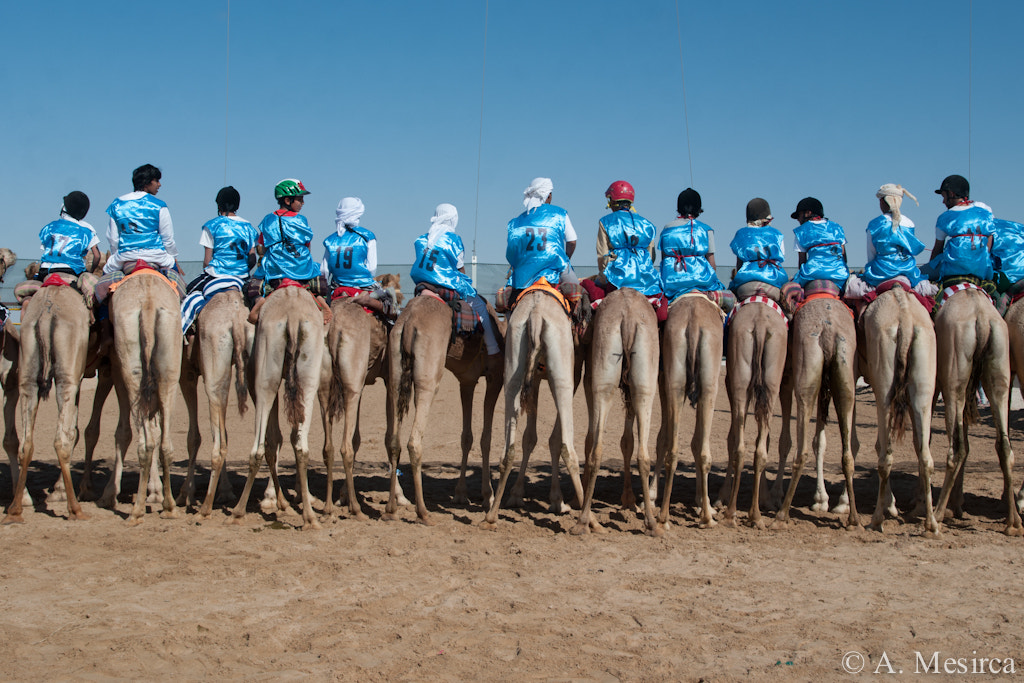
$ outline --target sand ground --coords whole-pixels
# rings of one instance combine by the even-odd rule
[[[447,374],[426,436],[426,499],[437,526],[423,527],[407,507],[395,523],[380,520],[386,498],[383,384],[367,389],[356,484],[369,520],[357,521],[343,513],[318,531],[298,531],[299,515],[264,516],[253,499],[243,526],[227,526],[223,504],[205,521],[190,511],[171,521],[150,513],[138,528],[125,525],[132,494],[124,493],[113,512],[85,503],[90,521],[69,522],[64,505],[42,502],[58,471],[50,443],[55,417],[53,400],[39,411],[37,456],[28,481],[37,506],[26,512],[26,524],[0,528],[5,560],[0,571],[0,658],[6,679],[196,679],[661,681],[828,680],[850,677],[844,668],[863,662],[865,672],[930,673],[954,663],[950,679],[966,678],[974,667],[1023,667],[1024,540],[1001,535],[1005,513],[988,412],[972,430],[973,455],[966,468],[966,519],[950,521],[939,539],[924,538],[916,519],[887,520],[883,533],[843,529],[837,514],[809,512],[815,484],[803,477],[789,529],[695,528],[693,462],[686,456],[680,466],[672,501],[672,527],[663,539],[648,538],[636,513],[619,511],[621,465],[616,448],[622,418],[612,424],[595,509],[610,533],[577,537],[567,534],[579,514],[554,515],[546,507],[550,470],[546,453],[533,458],[524,510],[503,510],[497,532],[481,530],[479,452],[473,449],[469,507],[451,503],[460,455],[457,383]],[[868,388],[858,394],[858,428],[863,445],[856,480],[857,507],[866,523],[875,501],[873,398]],[[253,430],[251,410],[242,418],[232,408],[230,482],[240,493]],[[901,509],[910,507],[916,481],[916,460],[908,437],[898,446],[893,484]],[[726,464],[727,401],[723,388],[717,398],[711,491],[718,492]],[[826,473],[834,503],[841,487],[837,430],[831,425]],[[184,480],[186,413],[178,403],[174,489]],[[105,412],[99,485],[109,471],[115,415],[112,401]],[[932,449],[940,482],[947,443],[941,407],[933,420]],[[314,495],[323,498],[322,431],[316,424],[311,437],[317,468],[310,481]],[[575,405],[577,450],[582,459],[586,414],[581,391]],[[291,449],[284,447],[281,467],[290,496],[294,482]],[[9,503],[11,484],[8,469],[0,466],[0,503]],[[553,409],[548,395],[540,406],[542,433],[549,431]],[[133,445],[123,491],[132,492],[137,483]],[[1011,414],[1011,439],[1020,444],[1020,416]],[[741,487],[741,509],[750,504],[750,474]],[[94,381],[86,380],[81,405],[91,406]],[[209,432],[204,399],[199,413],[205,438]],[[497,427],[493,459],[499,455],[504,435]],[[74,459],[76,481],[81,472],[82,446]],[[401,480],[412,498],[407,462]],[[562,487],[568,501],[572,490],[563,471]],[[207,467],[210,456],[205,444],[198,458]],[[495,420],[503,425],[502,398]]]

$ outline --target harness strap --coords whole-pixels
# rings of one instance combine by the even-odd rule
[[[737,303],[727,317],[725,322],[726,326],[730,323],[737,310],[748,304],[757,303],[766,305],[779,314],[788,329],[789,323],[783,310],[779,304],[771,298],[761,295],[755,295],[742,300]]]
[[[848,306],[836,295],[830,292],[819,291],[805,297],[798,305],[795,312],[797,312],[811,301],[818,299],[828,299],[837,301],[843,304],[852,318],[855,317],[852,309]]]
[[[571,308],[568,302],[562,293],[548,282],[546,278],[541,277],[538,281],[526,288],[520,291],[512,305],[513,309],[527,293],[533,291],[539,291],[555,298],[562,307],[567,316],[571,316]]]
[[[108,298],[119,287],[129,280],[143,274],[157,277],[169,286],[177,295],[178,291],[177,286],[168,278],[162,273],[150,267],[139,267],[137,264],[135,269],[120,280],[110,283],[108,290]]]

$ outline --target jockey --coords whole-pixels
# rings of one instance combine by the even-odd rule
[[[994,273],[991,252],[995,230],[993,212],[986,204],[969,200],[970,184],[963,176],[952,175],[945,178],[936,193],[941,195],[947,210],[938,217],[936,225],[936,238],[929,267],[940,282],[950,277],[967,276],[983,280],[992,280]]]
[[[275,185],[274,194],[280,208],[267,215],[260,224],[257,251],[261,256],[253,276],[253,287],[258,291],[248,320],[255,324],[258,319],[258,313],[264,302],[263,289],[264,283],[274,289],[283,279],[291,279],[304,285],[313,294],[322,310],[330,310],[322,298],[319,283],[320,265],[314,262],[310,253],[310,245],[313,235],[305,217],[300,214],[305,202],[304,196],[310,194],[300,180],[287,178]]]
[[[808,197],[801,200],[791,216],[799,222],[799,226],[794,230],[795,238],[795,247],[799,256],[799,270],[793,281],[802,287],[812,281],[820,279],[832,281],[842,291],[850,273],[846,264],[845,233],[842,226],[825,218],[822,203],[814,197]]]
[[[661,282],[653,262],[655,251],[653,243],[657,231],[652,223],[636,213],[632,206],[635,195],[634,188],[627,181],[614,181],[604,193],[612,213],[601,218],[598,225],[597,248],[599,275],[596,281],[607,291],[618,288],[629,287],[648,297],[661,295]]]
[[[374,277],[377,266],[377,242],[373,232],[358,224],[365,208],[360,198],[346,197],[340,201],[336,210],[336,232],[328,236],[323,242],[325,250],[320,267],[321,276],[330,277],[332,290],[341,287],[354,290],[364,290],[367,294],[352,294],[360,305],[395,318],[394,302],[389,298]]]
[[[1024,225],[1012,221],[996,219],[995,223],[996,229],[992,251],[993,256],[997,258],[998,269],[996,273],[996,279],[999,291],[1004,292],[1011,289],[1019,290],[1021,286],[1013,287],[1024,280]]]
[[[57,272],[79,276],[87,270],[86,255],[90,256],[93,263],[99,262],[100,254],[97,246],[99,241],[93,226],[83,220],[89,211],[90,200],[83,192],[73,191],[64,197],[59,219],[48,224],[39,233],[43,254],[40,260],[40,270],[35,279],[42,281],[51,273]]]
[[[182,331],[187,331],[205,305],[216,293],[233,289],[242,290],[250,270],[256,261],[255,245],[258,233],[251,223],[237,216],[236,212],[240,205],[240,195],[235,188],[229,186],[221,189],[216,196],[218,216],[204,224],[199,242],[204,248],[204,272],[188,285],[186,297],[182,304]]]
[[[134,191],[116,198],[106,210],[109,217],[107,233],[111,254],[104,267],[104,274],[110,274],[122,269],[124,265],[140,260],[165,270],[175,269],[180,273],[176,258],[178,254],[174,239],[173,225],[166,204],[155,196],[161,187],[162,174],[158,168],[148,163],[135,169],[132,175]]]
[[[692,291],[705,292],[725,289],[716,273],[714,233],[712,228],[696,218],[703,212],[701,197],[697,191],[687,188],[677,196],[677,219],[664,226],[659,243],[661,253],[660,276],[665,295],[670,303],[680,296]]]
[[[847,287],[847,295],[855,298],[873,290],[884,282],[900,277],[906,280],[908,285],[924,296],[934,296],[935,286],[923,277],[914,257],[926,247],[915,235],[914,223],[899,210],[904,196],[909,197],[917,203],[917,199],[900,185],[890,183],[881,186],[876,194],[882,213],[868,224],[867,262],[862,276],[851,275]]]
[[[43,227],[39,234],[42,253],[38,271],[32,279],[18,284],[13,291],[23,308],[50,275],[61,274],[65,282],[73,282],[82,293],[91,313],[93,302],[93,292],[97,277],[88,271],[92,264],[98,263],[100,256],[97,246],[99,240],[93,227],[82,219],[87,215],[90,205],[89,197],[80,191],[73,191],[64,197],[58,220],[52,222]]]
[[[737,258],[736,271],[728,287],[740,298],[745,298],[761,292],[778,302],[781,297],[781,288],[789,279],[783,266],[785,255],[784,241],[782,233],[769,225],[773,219],[768,202],[760,197],[749,201],[746,208],[746,227],[739,229],[730,244],[731,249]]]
[[[511,267],[510,285],[517,290],[526,289],[544,277],[553,287],[562,282],[579,283],[569,261],[575,249],[577,236],[567,213],[564,209],[551,204],[553,185],[549,178],[536,178],[524,192],[524,212],[508,222],[506,258]]]
[[[482,323],[488,355],[495,355],[501,352],[495,330],[484,299],[478,294],[464,268],[464,247],[461,237],[454,232],[458,221],[458,214],[455,206],[444,203],[437,206],[428,231],[415,240],[415,259],[410,275],[415,284],[423,283],[451,290],[469,303]]]

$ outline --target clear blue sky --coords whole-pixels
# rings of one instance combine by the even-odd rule
[[[568,210],[581,237],[574,263],[593,266],[597,220],[606,212],[603,191],[613,179],[628,179],[637,189],[636,209],[659,226],[673,219],[677,193],[691,185],[704,195],[704,220],[715,228],[720,254],[744,220],[744,204],[755,195],[768,199],[789,246],[788,265],[794,265],[791,213],[800,197],[817,196],[829,217],[846,226],[851,264],[864,263],[864,226],[879,210],[873,193],[882,182],[900,182],[922,201],[903,205],[930,247],[941,204],[933,190],[951,172],[971,177],[973,197],[991,205],[999,217],[1024,221],[1024,88],[1019,44],[1024,2],[969,0],[819,2],[680,2],[689,124],[688,151],[675,0],[490,1],[484,78],[485,2],[276,2],[236,0],[230,4],[230,95],[228,99],[228,0],[162,2],[24,2],[9,16],[0,54],[3,243],[28,258],[38,254],[37,230],[56,217],[63,194],[82,189],[92,198],[91,221],[105,246],[105,206],[130,189],[131,169],[147,161],[160,167],[182,259],[201,259],[200,225],[215,214],[214,195],[226,181],[242,193],[241,214],[255,223],[275,207],[271,188],[281,177],[300,177],[312,192],[304,210],[319,241],[334,229],[334,209],[342,196],[361,196],[367,208],[362,223],[378,235],[381,263],[409,263],[414,238],[425,231],[436,203],[455,203],[469,260],[476,228],[479,261],[504,263],[504,224],[521,210],[522,191],[536,175],[553,178],[555,202]]]

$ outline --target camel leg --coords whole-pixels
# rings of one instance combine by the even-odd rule
[[[502,460],[498,484],[491,504],[480,527],[491,530],[496,529],[498,514],[504,492],[514,459],[516,450],[515,441],[519,413],[523,398],[521,394],[525,385],[527,372],[534,372],[529,366],[532,361],[529,346],[521,336],[509,329],[506,338],[504,383],[505,381],[505,449]],[[534,376],[533,387],[538,383]],[[535,422],[535,416],[531,419]]]
[[[306,530],[322,528],[312,510],[312,498],[308,485],[308,471],[310,451],[308,441],[308,434],[312,417],[313,405],[319,374],[318,367],[315,376],[302,376],[308,373],[308,369],[300,368],[298,382],[305,387],[304,395],[302,399],[305,410],[301,423],[293,428],[292,435],[292,444],[295,455],[298,481],[297,486],[301,496],[301,506],[304,523],[302,528]]]
[[[804,391],[798,391],[796,396],[797,410],[797,452],[793,463],[790,482],[785,496],[773,523],[781,526],[788,525],[790,520],[789,511],[807,455],[812,450],[808,436],[810,415],[816,404],[817,388],[811,387]]]
[[[121,381],[115,385],[115,393],[119,406],[119,415],[118,424],[115,430],[115,437],[114,460],[112,469],[103,493],[97,503],[99,507],[113,509],[116,504],[120,491],[125,455],[133,437],[133,432],[131,424],[131,407],[128,395],[127,389]]]
[[[521,464],[511,492],[505,504],[506,508],[520,508],[525,507],[525,485],[529,460],[539,440],[537,428],[537,416],[534,410],[527,413],[526,426],[523,436]],[[549,448],[551,452],[557,452],[560,429],[560,423],[557,416],[549,440]],[[532,395],[526,399],[527,405],[536,406],[539,393],[540,381],[534,381],[530,387]]]
[[[691,442],[691,451],[693,456],[696,473],[697,495],[699,510],[698,527],[705,529],[715,526],[714,511],[712,507],[709,494],[708,481],[711,464],[711,448],[712,422],[714,411],[714,400],[717,387],[717,381],[714,386],[705,386],[702,391],[701,399],[696,407],[697,412],[693,436]],[[670,489],[666,487],[666,496],[670,495]],[[668,471],[665,476],[670,476]]]
[[[789,454],[793,448],[792,429],[792,413],[793,399],[792,372],[790,371],[785,374],[780,390],[781,429],[778,446],[778,465],[775,479],[771,485],[766,503],[766,508],[778,511],[781,506],[785,491],[785,469]]]
[[[232,512],[231,523],[238,524],[244,519],[248,502],[255,479],[265,455],[266,446],[265,441],[271,410],[276,410],[276,399],[270,407],[263,391],[256,393],[254,402],[255,406],[256,433],[254,443],[250,453],[247,479],[240,497]]]
[[[26,383],[21,392],[20,397],[23,431],[18,459],[18,467],[12,500],[2,524],[24,523],[23,512],[23,499],[26,492],[27,474],[34,452],[34,428],[38,405],[38,390],[34,383]],[[26,349],[22,348],[21,353],[26,353]]]
[[[91,500],[95,498],[95,493],[92,486],[92,474],[94,453],[99,440],[102,410],[110,391],[114,388],[109,365],[105,365],[105,369],[97,370],[97,383],[90,418],[84,431],[85,451],[85,461],[83,474],[80,484],[78,496],[80,500]]]
[[[19,391],[17,383],[8,379],[9,386],[4,387],[3,408],[5,428],[3,446],[8,456],[12,478],[12,482],[16,482],[20,475],[19,461],[20,457],[19,446],[19,439],[16,429],[17,410]],[[33,502],[26,488],[21,494],[22,504],[31,506]],[[18,362],[15,358],[12,374],[16,375]]]
[[[195,470],[197,457],[202,440],[198,422],[198,375],[186,365],[182,369],[181,377],[179,382],[182,396],[185,404],[188,416],[188,432],[186,445],[188,454],[188,463],[185,481],[180,490],[176,501],[178,505],[187,507],[196,505],[195,484]],[[213,420],[213,404],[211,401],[211,423],[216,424]]]
[[[486,384],[484,402],[483,425],[480,444],[482,461],[481,474],[481,498],[485,507],[489,507],[493,501],[493,494],[490,467],[490,454],[492,439],[494,412],[502,385],[501,377],[495,374],[488,374],[486,378]]]
[[[982,383],[990,402],[993,421],[997,436],[996,449],[1004,480],[1004,497],[1007,503],[1008,513],[1004,533],[1009,536],[1024,536],[1024,529],[1014,496],[1012,473],[1014,457],[1007,431],[1009,403],[1009,384],[1006,374],[999,376],[993,366],[997,364],[993,362],[987,365],[982,376]]]
[[[842,465],[845,481],[845,494],[848,499],[847,528],[860,528],[861,524],[857,510],[854,491],[854,475],[855,461],[853,447],[855,389],[853,373],[844,373],[841,365],[833,369],[834,404],[836,409],[842,445]],[[844,512],[839,504],[833,512],[840,515]]]
[[[733,477],[731,482],[727,480],[723,485],[723,491],[728,484],[728,504],[725,511],[723,522],[725,526],[735,527],[740,477],[742,472],[745,447],[744,437],[746,414],[746,397],[740,394],[738,390],[734,392],[732,385],[727,382],[731,411],[731,418],[730,429],[727,440],[729,459],[728,469],[732,471]],[[749,378],[749,367],[747,367],[747,375]],[[723,496],[720,490],[719,497]]]
[[[415,412],[409,440],[407,446],[412,470],[415,494],[417,517],[422,524],[429,526],[434,524],[426,508],[423,496],[422,475],[422,459],[423,455],[422,438],[427,426],[430,411],[440,380],[439,376],[433,378],[432,386],[428,386],[425,381],[416,382],[416,401]],[[443,371],[443,364],[439,369]]]
[[[593,514],[591,508],[596,481],[600,472],[603,453],[603,439],[610,399],[617,388],[619,378],[621,374],[621,363],[610,362],[615,355],[613,350],[609,357],[603,356],[596,362],[592,363],[588,377],[590,404],[585,474],[585,492],[578,523],[570,532],[576,535],[582,535],[591,531],[600,532],[606,531]],[[557,461],[552,461],[553,473],[557,471]],[[618,351],[621,358],[621,346]],[[557,480],[557,476],[553,475],[553,480]]]
[[[679,402],[670,398],[666,401],[669,391],[666,387],[662,392],[662,424],[658,435],[659,467],[663,467],[664,479],[661,503],[657,520],[658,525],[664,530],[669,528],[670,524],[669,518],[671,497],[675,473],[679,457],[678,443],[679,439]],[[697,476],[697,485],[700,490],[700,472]],[[698,489],[698,496],[702,493]],[[664,381],[668,383],[667,377]]]
[[[397,478],[397,472],[402,448],[400,439],[401,435],[401,416],[398,409],[399,391],[401,375],[398,369],[400,362],[399,356],[400,350],[397,345],[392,345],[389,354],[391,366],[389,380],[387,384],[385,444],[388,456],[389,474],[389,496],[382,519],[390,521],[397,519],[400,491]],[[392,340],[401,330],[392,330]]]
[[[174,451],[172,436],[172,409],[175,398],[176,382],[163,388],[161,399],[159,441],[162,469],[162,491],[161,500],[163,508],[160,517],[166,519],[174,519],[180,517],[171,490],[171,469],[173,461]]]
[[[932,396],[934,392],[934,382],[930,386],[926,383],[923,387],[914,387],[911,396],[911,415],[914,447],[918,455],[919,473],[919,504],[923,506],[925,535],[939,534],[939,527],[933,509],[931,478],[933,474],[934,466],[930,448],[932,405]],[[915,351],[915,366],[911,372],[911,376],[920,377],[928,377],[927,372],[934,367],[934,342],[930,346],[930,365],[925,364],[925,351],[919,354]],[[923,366],[923,370],[916,368],[918,362]]]
[[[365,520],[366,516],[362,511],[355,490],[354,467],[356,448],[356,436],[358,429],[359,411],[362,389],[361,385],[357,387],[343,387],[343,399],[345,403],[343,421],[343,430],[341,446],[341,452],[345,476],[345,491],[349,513],[352,518],[359,520]],[[332,495],[330,488],[327,496]]]
[[[155,419],[143,416],[139,419],[138,440],[137,450],[139,461],[139,483],[132,509],[127,523],[132,526],[142,523],[148,504],[146,494],[149,487],[154,453],[157,449],[158,426]]]
[[[281,485],[277,466],[283,441],[283,435],[280,429],[279,417],[278,400],[275,389],[273,405],[270,410],[266,432],[266,440],[264,452],[264,457],[268,465],[270,476],[260,504],[261,510],[267,514],[274,514],[288,510],[288,505],[283,488]]]
[[[561,329],[545,328],[544,341],[546,349],[570,349],[567,359],[556,353],[548,353],[547,360],[550,386],[558,414],[561,437],[560,458],[567,469],[578,501],[581,505],[584,497],[579,467],[579,460],[574,447],[572,404],[573,396],[573,386],[572,345],[571,332],[567,326]],[[552,512],[564,513],[570,509],[563,502],[560,486],[555,486],[553,481],[552,496],[550,508]],[[552,477],[555,481],[559,475],[553,458]]]
[[[620,506],[623,511],[635,512],[639,511],[636,500],[636,496],[633,489],[631,463],[636,447],[636,442],[633,429],[634,423],[638,421],[635,410],[631,407],[627,407],[623,428],[623,432],[620,438],[620,450],[623,460],[623,470],[622,493],[620,499]],[[649,490],[650,483],[649,474],[645,479]],[[651,467],[648,465],[648,474]]]
[[[891,390],[891,377],[877,371],[872,378],[872,386],[876,399],[877,438],[875,447],[876,451],[879,482],[878,494],[875,507],[869,528],[876,531],[883,531],[882,526],[887,510],[885,492],[890,489],[889,479],[893,461],[893,455],[888,421],[889,415],[893,408],[887,399]],[[917,444],[917,436],[915,423],[915,447]]]
[[[936,506],[934,515],[938,524],[942,523],[955,481],[960,473],[967,456],[966,439],[966,428],[963,417],[965,398],[962,390],[947,391],[944,386],[943,391],[946,413],[946,424],[949,441],[943,485]]]
[[[469,499],[467,493],[466,479],[469,455],[473,445],[472,420],[472,414],[473,398],[475,391],[476,380],[460,382],[460,395],[462,411],[462,420],[461,445],[462,457],[460,469],[460,475],[456,487],[453,499],[456,504],[469,504]]]
[[[829,499],[825,483],[823,468],[826,449],[826,439],[825,434],[826,420],[819,411],[815,427],[815,434],[813,442],[815,457],[816,490],[811,508],[815,512],[827,512],[829,508]]]
[[[663,536],[664,529],[656,523],[653,492],[651,486],[651,463],[649,437],[654,395],[653,386],[657,384],[657,367],[656,363],[652,374],[649,367],[645,377],[637,377],[633,383],[633,400],[636,412],[637,431],[639,444],[637,455],[637,462],[643,497],[644,519],[648,535]],[[639,374],[637,366],[642,362],[635,353],[631,372]]]

